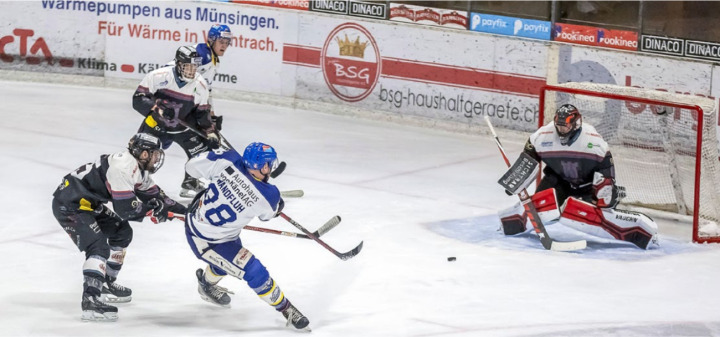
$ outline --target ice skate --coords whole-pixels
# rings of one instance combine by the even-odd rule
[[[216,285],[211,284],[205,280],[202,268],[196,271],[196,275],[198,280],[198,292],[203,300],[213,304],[228,308],[230,307],[231,297],[227,294],[234,294],[226,288]]]
[[[281,311],[283,315],[287,320],[286,326],[292,325],[295,329],[302,330],[310,331],[308,318],[305,316],[290,303],[288,301],[288,307]]]
[[[119,284],[112,282],[108,280],[102,287],[101,300],[105,302],[112,303],[126,303],[131,301],[132,290]]]
[[[203,191],[206,187],[203,182],[197,179],[188,176],[181,185],[181,190],[179,194],[181,197],[188,198],[194,198],[199,192]]]
[[[84,321],[89,321],[112,322],[118,320],[118,311],[117,307],[109,305],[101,301],[99,296],[91,295],[86,292],[83,294],[81,306],[82,310],[82,314],[81,319]]]

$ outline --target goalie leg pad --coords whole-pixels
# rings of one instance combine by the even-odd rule
[[[524,208],[519,201],[513,206],[498,213],[501,220],[503,231],[505,235],[514,235],[526,231],[528,227],[527,222],[528,220]],[[531,199],[538,213],[539,218],[544,224],[556,220],[561,216],[557,206],[556,198],[554,189],[548,189],[539,192],[532,196]]]
[[[531,197],[531,199],[538,213],[540,220],[545,224],[552,221],[559,219],[560,215],[558,208],[556,195],[554,187],[549,189],[543,190],[536,193]]]
[[[498,214],[500,218],[503,231],[505,235],[513,235],[521,233],[527,231],[527,217],[523,206],[518,202],[513,206],[509,208],[499,211]]]
[[[643,249],[646,249],[650,242],[656,242],[657,234],[657,225],[652,219],[640,213],[598,208],[594,205],[571,197],[567,199],[562,213],[560,218],[560,222],[567,226],[586,233],[600,237],[625,241],[630,242]]]

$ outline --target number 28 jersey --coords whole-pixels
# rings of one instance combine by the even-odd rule
[[[241,229],[257,216],[262,222],[274,218],[280,198],[278,187],[258,180],[251,176],[242,163],[242,157],[234,150],[223,151],[216,150],[199,154],[188,161],[186,165],[186,171],[195,178],[202,178],[210,180],[208,187],[200,198],[198,206],[190,210],[188,217],[188,225],[191,232],[196,236],[204,240],[214,243],[220,243],[235,240],[239,236]]]

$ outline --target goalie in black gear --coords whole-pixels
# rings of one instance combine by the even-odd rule
[[[220,122],[212,119],[208,101],[209,97],[209,87],[205,79],[196,72],[201,63],[201,58],[194,46],[182,46],[176,52],[174,67],[165,67],[159,68],[147,74],[141,82],[133,95],[133,108],[145,118],[138,132],[148,133],[160,138],[165,150],[174,142],[181,146],[188,158],[205,151],[219,147],[219,139],[215,131],[219,130]],[[204,183],[186,174],[181,186],[180,196],[190,198],[194,197],[197,193],[205,188]],[[204,135],[199,135],[191,131],[188,127],[198,130]]]
[[[116,283],[117,276],[122,266],[126,250],[132,240],[133,231],[128,221],[142,221],[148,212],[160,219],[166,219],[168,211],[182,213],[186,212],[186,208],[166,196],[149,176],[162,166],[164,155],[159,139],[151,135],[139,133],[133,136],[128,145],[128,149],[114,154],[102,155],[97,162],[86,164],[65,176],[53,195],[52,208],[54,216],[79,249],[85,253],[86,260],[83,266],[84,283],[81,304],[83,320],[94,321],[113,321],[117,319],[117,308],[105,302],[128,302],[131,298],[131,290]],[[112,202],[114,211],[104,206],[108,202]]]
[[[553,122],[542,127],[530,136],[519,159],[500,181],[508,194],[515,194],[530,184],[536,177],[537,171],[531,171],[529,162],[544,163],[543,176],[537,188],[537,192],[531,198],[542,223],[558,220],[566,226],[597,236],[631,242],[644,250],[652,242],[657,243],[657,226],[651,218],[639,213],[616,210],[615,207],[625,194],[624,188],[615,185],[614,165],[608,145],[594,127],[588,124],[583,124],[581,115],[577,108],[570,104],[566,104],[557,109]],[[511,236],[527,230],[527,217],[520,203],[499,213],[504,233]]]

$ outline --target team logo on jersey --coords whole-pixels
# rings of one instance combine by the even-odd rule
[[[345,23],[335,28],[329,35],[321,51],[321,66],[326,83],[331,91],[339,98],[348,102],[357,102],[367,97],[377,84],[381,71],[381,60],[377,44],[367,29],[357,23]]]
[[[598,147],[601,145],[597,144],[594,144],[590,142],[589,142],[587,146],[590,150],[591,149],[594,147]]]
[[[551,147],[553,144],[554,143],[550,141],[548,142],[542,142],[541,145],[543,147]]]

